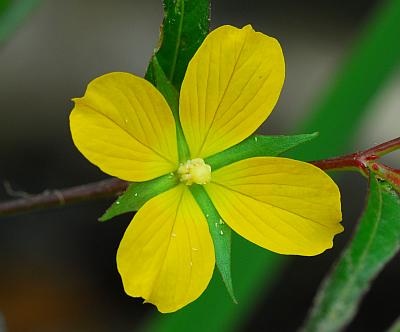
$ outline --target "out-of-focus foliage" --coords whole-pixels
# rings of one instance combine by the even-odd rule
[[[10,4],[10,0],[0,0],[0,18],[1,16],[6,10]]]
[[[398,40],[400,35],[400,0],[387,0],[378,3],[377,8],[361,30],[360,37],[352,42],[350,51],[341,68],[335,72],[335,76],[326,90],[320,96],[311,109],[311,117],[304,120],[297,129],[303,132],[320,132],[320,138],[309,145],[303,154],[294,154],[301,159],[312,160],[329,157],[343,153],[343,149],[348,148],[357,131],[356,127],[366,115],[367,106],[384,84],[395,72],[400,62],[400,44]]]
[[[389,329],[387,332],[400,332],[400,316]]]
[[[19,26],[35,7],[39,4],[41,0],[20,0],[16,1],[4,0],[0,0],[0,45],[6,41],[9,37]]]

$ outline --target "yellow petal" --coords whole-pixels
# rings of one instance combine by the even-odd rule
[[[255,31],[249,25],[241,29],[230,26],[222,26],[209,34],[190,62],[182,85],[180,99],[180,117],[184,133],[189,146],[192,158],[204,158],[219,152],[240,142],[254,132],[265,120],[270,114],[278,99],[284,80],[284,60],[281,48],[277,40]]]
[[[75,144],[86,158],[106,173],[130,181],[146,181],[177,169],[178,159],[175,123],[170,109],[162,95],[149,83],[143,79],[128,73],[121,73],[117,72],[107,74],[93,80],[88,86],[84,97],[75,99],[75,106],[70,116],[70,124],[72,136]]]
[[[272,251],[283,254],[292,254],[309,256],[318,254],[332,247],[332,241],[335,234],[340,233],[343,229],[340,223],[341,219],[340,193],[337,186],[328,175],[313,165],[302,162],[284,158],[268,157],[257,157],[243,160],[222,168],[212,173],[212,183],[206,185],[206,189],[221,216],[233,230],[252,242]]]
[[[215,263],[214,249],[207,223],[200,209],[186,186],[180,185],[155,197],[149,201],[140,209],[127,229],[118,249],[117,258],[117,266],[123,282],[126,293],[134,297],[141,297],[157,306],[159,312],[172,312],[177,310],[198,298],[206,288],[211,278]]]

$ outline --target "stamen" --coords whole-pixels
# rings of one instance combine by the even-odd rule
[[[186,185],[190,185],[194,183],[203,185],[209,183],[211,180],[211,166],[205,163],[203,159],[199,158],[194,158],[196,159],[188,160],[185,164],[181,164],[177,172],[180,178],[180,181],[186,184]]]

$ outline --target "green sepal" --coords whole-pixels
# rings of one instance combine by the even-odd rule
[[[121,214],[137,211],[142,206],[150,199],[159,194],[172,188],[180,182],[174,172],[166,175],[144,182],[130,184],[127,189],[107,210],[98,220],[102,222],[109,220],[114,217]]]
[[[168,79],[165,74],[158,61],[157,56],[153,56],[149,66],[151,73],[152,82],[165,98],[171,109],[175,120],[179,159],[182,163],[189,159],[190,154],[188,146],[185,138],[183,132],[180,121],[179,114],[179,94],[175,88]]]
[[[268,136],[256,135],[248,138],[236,145],[221,152],[211,156],[205,159],[205,162],[211,166],[213,171],[217,169],[243,159],[262,156],[277,156],[303,143],[310,141],[320,135],[317,133],[286,136],[282,135],[276,136]]]
[[[170,107],[172,111],[175,121],[179,119],[179,94],[175,87],[171,83],[166,76],[158,61],[157,56],[154,55],[151,60],[149,64],[149,69],[151,72],[151,83],[159,90],[166,100]]]
[[[368,290],[372,281],[400,249],[400,198],[396,191],[387,183],[380,180],[372,173],[369,180],[369,194],[366,208],[360,220],[354,238],[347,247],[335,268],[323,283],[320,288],[315,299],[313,308],[307,321],[302,330],[304,332],[314,332],[321,331],[328,332],[341,331],[352,319],[355,315],[362,297]]]
[[[161,32],[159,46],[155,53],[161,66],[165,73],[168,80],[172,82],[173,86],[179,91],[189,62],[205,38],[209,31],[209,24],[210,4],[210,0],[199,0],[195,1],[189,0],[164,0],[164,19],[161,28]],[[146,75],[146,79],[150,79],[152,74],[150,67]]]
[[[216,264],[228,292],[234,303],[238,303],[234,294],[231,275],[231,228],[225,223],[223,221],[213,204],[203,186],[195,184],[189,187],[194,197],[206,218],[214,245],[216,261]]]

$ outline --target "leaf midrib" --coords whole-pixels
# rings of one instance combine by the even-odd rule
[[[180,0],[179,6],[178,4],[176,8],[182,7],[181,8],[181,13],[179,21],[177,37],[177,41],[175,47],[173,59],[173,61],[170,68],[169,79],[172,83],[174,77],[177,61],[177,60],[179,49],[181,42],[182,31],[184,14],[184,0]]]

